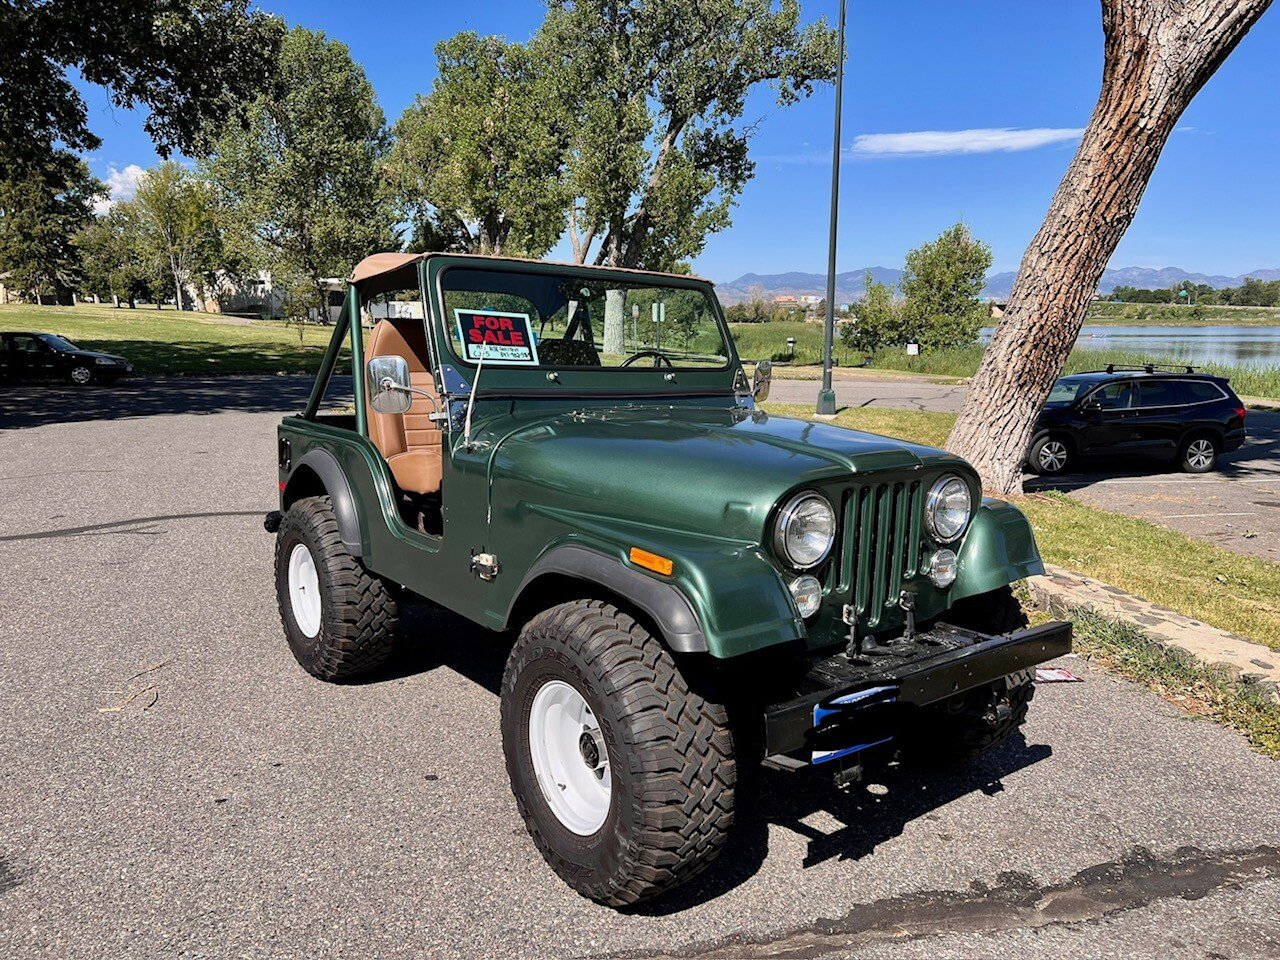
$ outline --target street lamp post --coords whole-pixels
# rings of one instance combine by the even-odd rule
[[[823,416],[835,416],[836,406],[832,378],[835,314],[835,291],[839,180],[841,153],[841,129],[843,78],[845,55],[846,0],[840,0],[839,25],[839,49],[835,93],[835,104],[829,234],[828,267],[825,312],[822,386],[818,396],[816,414]]]

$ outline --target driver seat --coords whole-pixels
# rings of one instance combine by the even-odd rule
[[[366,397],[366,410],[370,439],[385,459],[397,485],[404,492],[426,495],[439,493],[442,481],[442,435],[439,425],[428,418],[439,408],[439,398],[435,391],[434,379],[427,368],[426,359],[429,355],[421,321],[407,319],[397,322],[381,320],[373,328],[366,351],[366,360],[386,356],[400,356],[408,363],[411,386],[436,398],[436,405],[419,394],[411,394],[411,407],[405,414],[386,414],[375,411]]]

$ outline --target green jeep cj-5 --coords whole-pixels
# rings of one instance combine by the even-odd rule
[[[285,636],[300,665],[319,679],[344,682],[374,671],[396,650],[398,607],[412,594],[514,638],[501,687],[501,730],[512,791],[529,833],[553,869],[579,893],[609,905],[625,905],[667,889],[707,866],[724,844],[735,813],[735,788],[745,764],[826,769],[844,786],[872,759],[898,754],[968,756],[998,743],[1025,721],[1035,665],[1070,650],[1071,626],[1060,622],[1029,628],[1009,584],[1043,570],[1031,529],[1017,508],[982,496],[976,473],[962,460],[937,449],[762,412],[770,381],[767,362],[746,376],[710,283],[693,277],[458,255],[379,254],[358,265],[306,410],[281,422],[278,438],[280,509],[266,519],[276,535],[276,582]],[[348,347],[355,405],[327,399]]]

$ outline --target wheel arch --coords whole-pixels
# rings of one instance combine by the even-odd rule
[[[692,605],[675,585],[662,582],[627,567],[615,558],[580,545],[564,544],[548,551],[536,561],[523,578],[507,611],[505,626],[509,628],[522,625],[539,611],[571,599],[596,599],[609,602],[650,622],[657,629],[655,634],[672,651],[678,653],[703,653],[709,650],[704,632]]]
[[[326,496],[330,498],[344,547],[355,557],[363,557],[361,530],[353,494],[341,466],[332,454],[322,449],[310,449],[297,461],[282,492],[281,509],[285,512],[300,499],[315,496]]]

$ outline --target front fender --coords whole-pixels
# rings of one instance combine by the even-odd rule
[[[566,548],[574,547],[592,552],[612,568],[613,582],[601,578],[596,581],[647,610],[661,624],[664,618],[651,608],[663,592],[673,591],[688,605],[701,636],[701,643],[686,629],[678,627],[667,641],[678,649],[683,644],[722,659],[805,637],[804,623],[796,617],[790,594],[777,569],[755,544],[717,538],[708,538],[577,513],[566,526],[576,532],[547,545],[530,570],[543,566],[554,572],[564,562]],[[632,564],[629,558],[633,546],[673,560],[673,575],[662,576]],[[576,570],[562,572],[588,582],[593,578]],[[678,614],[678,609],[669,596],[662,609]],[[666,591],[634,587],[637,583],[655,584]],[[561,514],[545,508],[537,512]],[[524,584],[511,604],[514,608]]]
[[[1029,576],[1042,575],[1045,571],[1029,521],[1019,509],[1007,502],[985,497],[971,524],[959,554],[957,579],[949,591],[950,602],[988,592]]]

